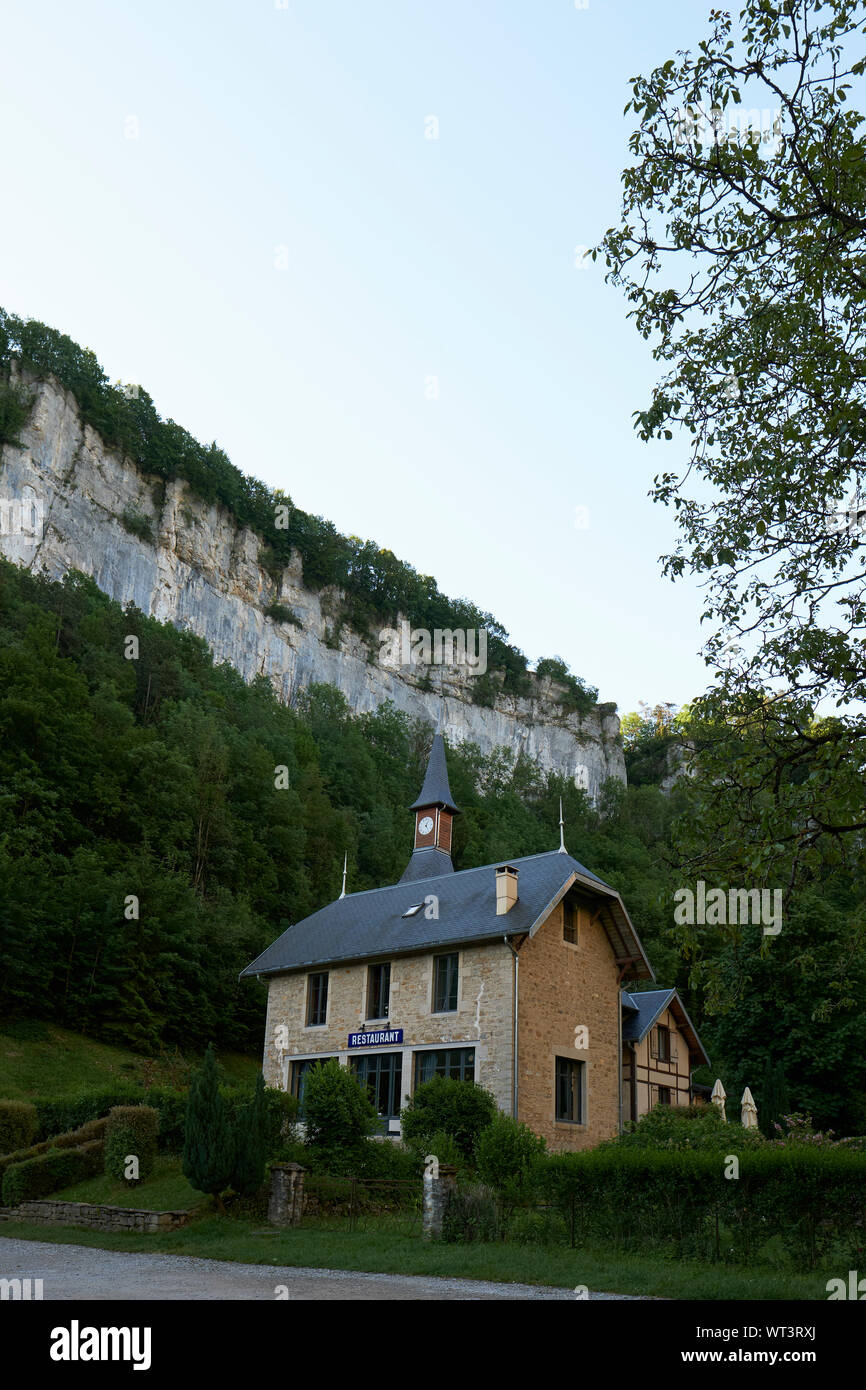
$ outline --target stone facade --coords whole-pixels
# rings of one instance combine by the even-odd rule
[[[173,1230],[187,1224],[190,1214],[185,1211],[153,1211],[104,1205],[48,1200],[25,1201],[8,1213],[12,1219],[45,1224],[68,1225],[114,1231],[151,1232]]]
[[[403,1046],[377,1048],[378,1052],[402,1052],[402,1092],[404,1105],[414,1089],[415,1057],[429,1047],[473,1047],[475,1051],[475,1079],[493,1094],[501,1108],[510,1111],[512,1080],[512,953],[503,942],[463,947],[459,952],[457,1012],[433,1014],[433,953],[391,958],[391,998],[388,1018],[376,1026],[403,1029]],[[369,962],[347,964],[329,970],[327,1020],[324,1025],[306,1027],[307,972],[290,972],[270,980],[263,1070],[266,1084],[291,1089],[291,1062],[317,1056],[335,1056],[344,1065],[359,1052],[348,1049],[348,1035],[366,1024],[369,1032],[375,1023],[365,1017]],[[288,1047],[279,1049],[281,1025],[287,1031]]]

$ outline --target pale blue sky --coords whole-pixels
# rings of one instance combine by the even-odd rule
[[[113,3],[6,0],[0,101],[4,210],[0,226],[0,304],[53,325],[95,351],[111,377],[146,385],[160,411],[206,441],[216,439],[240,468],[288,491],[299,505],[383,546],[496,615],[531,660],[557,653],[625,712],[642,699],[684,702],[705,685],[697,589],[662,581],[657,557],[673,540],[671,517],[646,497],[654,473],[684,458],[684,443],[642,445],[634,436],[631,412],[646,405],[656,366],[600,267],[575,270],[575,247],[594,243],[618,217],[620,172],[627,161],[629,79],[704,37],[710,2],[622,0],[488,0],[292,0]],[[588,530],[575,526],[575,508],[589,508]]]

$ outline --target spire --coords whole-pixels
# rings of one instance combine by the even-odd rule
[[[415,813],[415,847],[400,882],[405,882],[454,873],[450,852],[452,841],[452,823],[454,815],[461,814],[452,797],[449,784],[444,740],[441,730],[441,712],[432,744],[422,790],[410,809]]]
[[[560,833],[560,844],[558,852],[563,854],[567,853],[564,841],[564,824],[562,803],[562,799],[560,796],[559,801],[560,817],[559,821]]]
[[[416,810],[428,807],[439,806],[456,814],[460,812],[453,800],[449,785],[444,740],[442,734],[437,728],[433,741],[423,786],[420,795],[409,809]]]
[[[340,895],[340,899],[344,898],[346,894],[347,863],[347,850],[344,855],[344,862],[342,880],[342,890]]]

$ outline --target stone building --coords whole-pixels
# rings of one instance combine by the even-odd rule
[[[292,927],[241,973],[268,981],[268,1006],[263,1070],[267,1084],[290,1090],[303,1099],[306,1072],[318,1061],[335,1057],[367,1084],[381,1117],[383,1133],[400,1134],[399,1112],[419,1084],[435,1075],[473,1079],[493,1093],[500,1108],[544,1136],[550,1149],[585,1149],[619,1132],[625,1119],[644,1112],[640,1084],[663,1086],[638,1057],[650,1031],[672,1030],[678,1066],[693,1066],[707,1059],[674,991],[627,994],[624,982],[654,981],[654,974],[619,894],[566,852],[562,838],[559,850],[455,872],[450,854],[453,817],[460,813],[450,793],[443,737],[436,733],[421,794],[413,805],[416,838],[408,866],[397,885],[342,896]],[[657,1059],[670,1083],[656,1097],[672,1104],[689,1103],[688,1080]],[[653,1013],[634,1001],[665,1000]]]

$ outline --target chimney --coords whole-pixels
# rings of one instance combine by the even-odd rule
[[[517,869],[509,865],[496,868],[496,915],[506,914],[518,900],[518,873]]]

